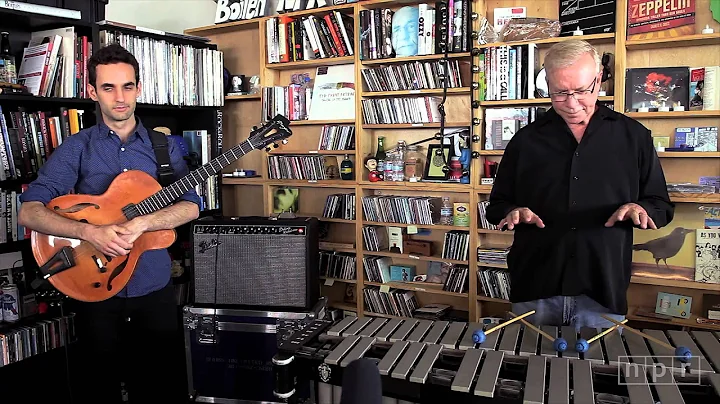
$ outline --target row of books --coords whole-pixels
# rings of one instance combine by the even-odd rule
[[[133,35],[117,31],[104,30],[99,33],[101,47],[117,42],[135,56],[140,66],[140,79],[143,89],[137,101],[141,103],[187,106],[224,106],[223,69],[223,52],[206,48],[198,48],[188,45],[180,45],[161,40]]]
[[[269,179],[289,179],[312,180],[322,180],[329,179],[325,169],[326,165],[326,157],[322,155],[285,155],[281,156],[273,155],[268,157],[268,173]]]
[[[37,173],[40,168],[47,160],[55,149],[69,136],[76,133],[85,127],[83,120],[84,111],[60,106],[58,113],[43,111],[30,112],[19,106],[16,111],[4,110],[0,105],[0,162],[2,166],[0,173],[0,180],[26,178]]]
[[[389,91],[445,88],[439,76],[445,76],[443,63],[439,61],[431,61],[425,62],[415,61],[415,62],[371,68],[361,69],[361,74],[367,89],[374,92]],[[463,86],[460,71],[460,62],[456,59],[448,62],[447,88],[459,88]]]
[[[23,321],[0,328],[0,368],[69,344],[76,341],[75,322],[75,313],[70,313],[62,316],[43,318],[31,323]]]
[[[87,63],[93,48],[92,41],[86,36],[79,36],[75,31],[75,27],[66,27],[57,29],[33,32],[27,47],[24,48],[21,63],[18,72],[18,84],[26,86],[29,92],[36,96],[53,97],[88,98],[87,88],[88,82]]]
[[[442,252],[442,258],[447,259],[461,261],[467,261],[469,254],[470,236],[468,231],[453,230],[445,233]]]
[[[337,218],[347,220],[355,220],[355,214],[356,216],[355,207],[356,197],[354,193],[348,193],[344,194],[333,194],[327,196],[323,212],[322,217],[327,218]]]
[[[369,221],[389,223],[399,223],[425,225],[430,225],[438,223],[440,219],[440,207],[442,203],[441,198],[437,197],[422,197],[406,196],[384,195],[374,195],[362,197],[363,212],[365,219]]]
[[[439,106],[442,101],[442,97],[409,97],[405,98],[400,97],[396,98],[362,99],[363,113],[363,119],[365,124],[399,124],[406,123],[410,124],[423,123],[431,123],[440,122],[440,118]]]
[[[445,291],[457,293],[467,293],[469,288],[468,277],[469,271],[469,267],[466,265],[455,265],[451,265],[445,282],[443,285],[443,290]]]
[[[27,184],[21,185],[21,191],[0,189],[0,213],[3,217],[0,217],[0,243],[23,240],[30,237],[30,230],[19,224],[18,223],[18,214],[20,209],[21,203],[20,199],[21,193],[27,189]]]
[[[403,317],[412,317],[415,310],[419,308],[419,304],[413,291],[409,291],[392,289],[386,293],[381,291],[377,286],[368,286],[363,289],[364,302],[366,311],[374,313]]]
[[[510,107],[506,108],[485,108],[485,137],[484,150],[504,150],[511,139],[518,130],[539,118],[549,108],[543,107]]]
[[[312,88],[297,84],[286,86],[262,87],[262,115],[265,121],[269,121],[279,114],[284,116],[292,121],[309,119],[309,115],[312,98]]]
[[[185,130],[182,134],[182,139],[185,148],[189,156],[197,163],[197,167],[190,165],[190,169],[195,169],[201,166],[209,163],[212,159],[212,135],[206,130]],[[219,190],[218,175],[213,175],[197,185],[195,190],[200,199],[201,205],[199,210],[211,210],[220,209],[221,203],[219,196]]]
[[[367,282],[382,283],[386,283],[391,282],[391,271],[390,267],[393,263],[392,258],[368,255],[363,257],[363,266]]]
[[[319,275],[329,278],[351,280],[356,280],[356,255],[351,253],[328,251],[321,250],[319,253]]]
[[[381,226],[363,226],[362,233],[365,249],[367,251],[379,252],[388,250],[389,242],[388,231],[389,230]]]
[[[312,15],[298,18],[282,15],[266,20],[266,26],[268,63],[282,63],[296,61],[348,56],[354,55],[354,45],[353,20],[352,16],[335,11],[331,11],[321,16]]]
[[[487,269],[479,268],[477,272],[478,279],[478,283],[484,296],[492,298],[510,300],[510,276],[509,271],[502,269]]]
[[[484,263],[491,265],[507,265],[507,256],[510,250],[510,246],[505,246],[486,245],[477,247],[477,258],[480,266]]]
[[[442,11],[439,3],[423,3],[403,7],[398,10],[381,8],[369,10],[361,10],[359,14],[360,31],[368,34],[360,37],[360,56],[361,60],[383,59],[398,56],[409,56],[439,54],[445,53],[445,43],[449,53],[470,51],[470,14],[469,0],[450,0],[447,12]],[[443,29],[445,24],[448,29]]]
[[[321,134],[319,139],[318,150],[354,150],[355,146],[355,126],[347,125],[324,125],[321,130]]]
[[[486,200],[478,202],[478,212],[479,220],[478,222],[479,228],[483,229],[494,230],[498,230],[498,226],[490,223],[489,222],[486,217],[487,213],[487,208],[489,204],[489,200]]]
[[[480,89],[478,97],[479,101],[488,100],[499,100],[532,99],[540,95],[536,93],[535,82],[540,66],[539,52],[536,43],[510,46],[506,45],[484,48],[479,57],[478,66],[480,70],[479,75]]]

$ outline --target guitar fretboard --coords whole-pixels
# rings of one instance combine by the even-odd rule
[[[238,145],[228,150],[206,164],[142,201],[136,205],[139,214],[144,215],[150,214],[167,206],[190,190],[195,188],[199,184],[204,182],[209,178],[219,172],[224,168],[249,152],[255,149],[248,139]]]

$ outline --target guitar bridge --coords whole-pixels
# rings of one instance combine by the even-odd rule
[[[66,246],[60,249],[52,258],[39,268],[39,270],[43,276],[41,277],[45,280],[54,275],[75,266],[75,263],[73,253],[73,248]]]

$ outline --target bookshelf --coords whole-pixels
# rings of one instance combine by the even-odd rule
[[[470,184],[426,182],[370,182],[363,159],[375,153],[378,137],[384,137],[386,149],[394,147],[399,139],[410,143],[431,137],[441,125],[434,123],[364,123],[363,100],[442,95],[438,89],[386,91],[368,91],[362,76],[363,69],[440,60],[442,55],[424,55],[383,59],[362,59],[359,40],[355,34],[353,56],[282,63],[267,63],[266,21],[276,15],[255,20],[189,29],[185,33],[207,37],[225,53],[227,67],[233,74],[258,75],[262,87],[287,84],[293,74],[306,73],[314,77],[316,67],[350,63],[355,65],[356,120],[292,122],[293,134],[289,144],[269,154],[336,155],[339,164],[343,154],[350,153],[355,168],[353,180],[280,180],[268,178],[268,154],[259,152],[246,156],[227,171],[242,168],[257,170],[259,178],[225,179],[223,213],[227,215],[272,215],[273,191],[280,187],[298,188],[300,214],[317,216],[329,229],[324,241],[341,244],[326,249],[356,254],[356,279],[321,278],[322,291],[336,308],[364,315],[392,317],[369,312],[363,301],[363,288],[371,286],[413,291],[420,304],[443,303],[452,305],[459,317],[476,321],[479,317],[500,315],[510,307],[507,300],[485,296],[481,291],[476,271],[480,267],[492,269],[507,268],[504,264],[479,262],[475,246],[511,246],[514,233],[481,228],[476,205],[489,197],[493,186],[481,183],[484,161],[502,161],[503,150],[483,150],[485,110],[495,107],[551,106],[550,99],[542,98],[472,102],[478,100],[478,92],[469,85],[480,77],[471,67],[479,58],[471,52],[448,53],[448,61],[459,61],[462,87],[447,90],[445,128],[465,128],[480,139],[469,146],[478,155],[470,162]],[[720,25],[709,15],[708,0],[698,0],[696,6],[696,33],[682,37],[626,41],[626,0],[619,0],[616,5],[615,32],[581,36],[602,51],[614,54],[614,85],[609,94],[598,99],[623,112],[625,104],[625,69],[631,67],[684,65],[701,66],[720,65],[720,42],[718,34],[704,35],[699,32],[707,25],[720,32]],[[418,196],[448,196],[452,202],[469,202],[471,213],[470,227],[372,222],[363,215],[362,197],[373,195]],[[418,274],[424,274],[428,263],[437,260],[469,265],[468,288],[465,293],[455,293],[414,282],[381,284],[367,281],[362,260],[370,256],[391,257],[393,264],[415,264]],[[703,293],[719,294],[717,286],[688,281],[669,281],[633,276],[628,294],[631,314],[640,306],[654,306],[658,290],[693,296],[693,314],[701,312]],[[720,152],[658,152],[668,182],[697,182],[698,175],[717,175],[720,171]],[[413,231],[412,239],[430,241],[435,249],[431,256],[368,251],[364,245],[362,229],[366,226],[400,227],[405,232]],[[626,113],[659,134],[673,133],[675,126],[720,126],[720,111],[685,111],[664,113]],[[248,126],[260,121],[263,98],[249,94],[240,102],[224,105],[226,148],[246,138]],[[281,14],[288,17],[321,16],[335,10],[352,16],[356,35],[361,11],[386,8],[396,10],[406,5],[418,5],[420,1],[365,0],[355,3]],[[526,5],[529,17],[559,18],[558,1],[502,0],[473,0],[471,11],[493,20],[493,8]],[[355,149],[346,151],[316,151],[321,125],[355,124]],[[468,230],[471,246],[467,261],[450,261],[440,258],[444,233],[455,230]],[[696,220],[700,208],[720,203],[717,195],[671,194],[679,208],[675,220]],[[354,192],[356,199],[354,220],[322,218],[322,213],[328,195]],[[574,37],[562,37],[508,43],[512,45],[536,43],[541,63],[551,45]],[[703,327],[692,320],[664,323],[670,326]],[[346,287],[353,289],[357,302],[345,302]],[[505,44],[499,43],[481,45],[474,44],[479,51]],[[479,20],[471,20],[472,30],[479,30]],[[632,320],[650,321],[633,313]]]

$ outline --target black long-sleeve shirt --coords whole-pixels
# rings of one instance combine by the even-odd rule
[[[516,224],[513,244],[507,258],[511,279],[511,302],[519,302],[561,295],[566,296],[587,295],[616,314],[627,314],[626,294],[631,274],[633,221],[618,222],[610,229],[604,224],[621,205],[633,202],[643,207],[659,228],[668,224],[674,216],[674,205],[670,202],[664,175],[652,141],[650,131],[636,121],[597,103],[596,109],[579,144],[561,117],[552,109],[537,120],[518,131],[507,145],[490,196],[486,219],[496,225],[513,209],[526,206],[543,220],[546,228],[539,228],[534,224]]]

